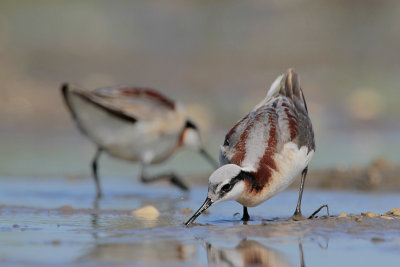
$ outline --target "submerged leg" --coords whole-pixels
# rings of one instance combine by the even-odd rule
[[[300,258],[300,265],[301,267],[305,267],[306,265],[305,266],[304,255],[302,243],[302,241],[300,238],[299,242],[299,246]]]
[[[248,213],[247,207],[245,206],[243,206],[243,217],[240,219],[243,221],[249,221],[250,217]]]
[[[145,172],[145,164],[142,164],[141,169],[141,181],[144,183],[149,183],[158,181],[164,179],[166,179],[170,181],[170,183],[185,191],[189,190],[189,188],[183,181],[179,176],[174,173],[168,173],[156,175],[151,177],[146,175]]]
[[[93,177],[95,182],[97,194],[96,196],[97,198],[101,198],[102,194],[101,188],[97,171],[98,167],[97,161],[98,161],[100,154],[101,156],[102,149],[100,148],[98,148],[94,157],[92,161],[92,165]]]
[[[301,204],[304,187],[306,177],[308,169],[308,165],[302,172],[301,182],[300,185],[299,192],[299,196],[297,204],[296,209],[293,216],[290,218],[293,220],[302,220],[307,219],[302,215],[301,210]]]

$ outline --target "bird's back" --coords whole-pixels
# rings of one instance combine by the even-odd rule
[[[134,161],[139,160],[143,151],[147,151],[154,156],[159,155],[163,157],[169,154],[174,148],[185,123],[186,117],[182,107],[154,90],[141,88],[121,87],[110,87],[102,88],[91,91],[87,91],[71,85],[66,85],[62,87],[64,98],[80,130],[99,146],[114,156]]]

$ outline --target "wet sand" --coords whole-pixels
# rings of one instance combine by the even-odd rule
[[[335,191],[305,190],[303,202],[303,214],[309,215],[322,204],[329,204],[331,217],[326,216],[326,210],[322,211],[317,219],[297,222],[287,221],[294,209],[298,193],[293,190],[286,191],[258,207],[249,209],[251,220],[245,225],[240,220],[241,206],[233,201],[210,207],[210,213],[200,216],[192,227],[184,227],[183,223],[204,200],[206,186],[196,186],[187,194],[163,184],[147,186],[136,183],[133,179],[107,178],[102,180],[106,197],[97,202],[93,201],[94,189],[91,179],[41,179],[5,178],[0,180],[0,264],[5,265],[36,264],[56,264],[86,266],[91,265],[153,265],[188,266],[227,265],[242,266],[246,263],[258,263],[262,265],[279,266],[305,266],[352,266],[357,265],[370,266],[395,264],[399,261],[400,235],[400,217],[393,215],[380,216],[400,203],[400,195],[391,193],[371,193]],[[155,207],[160,214],[139,214],[132,211],[147,206]],[[368,212],[378,213],[377,217],[368,217],[360,214]],[[344,212],[348,215],[342,218],[336,217]]]

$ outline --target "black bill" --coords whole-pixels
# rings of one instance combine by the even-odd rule
[[[213,204],[213,203],[211,199],[207,197],[204,203],[203,204],[196,212],[185,224],[187,226],[188,226],[199,216],[208,208]]]
[[[202,149],[200,149],[199,153],[215,168],[213,169],[217,169],[219,166],[219,165],[211,156],[203,147]]]

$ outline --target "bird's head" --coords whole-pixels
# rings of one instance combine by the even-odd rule
[[[209,179],[208,190],[207,198],[203,204],[195,214],[186,222],[186,227],[190,224],[202,213],[208,208],[212,205],[217,203],[230,200],[238,200],[242,195],[246,188],[245,181],[248,172],[244,171],[242,168],[235,164],[228,164],[222,166],[216,170],[212,173]]]
[[[200,133],[199,129],[195,123],[190,120],[187,120],[184,127],[181,138],[182,140],[182,145],[194,150],[198,150],[202,149],[203,145],[201,140]]]
[[[200,136],[200,132],[198,127],[191,120],[187,120],[183,130],[181,138],[182,142],[182,146],[184,146],[194,150],[198,152],[215,168],[217,168],[218,164],[210,155],[205,149]]]

